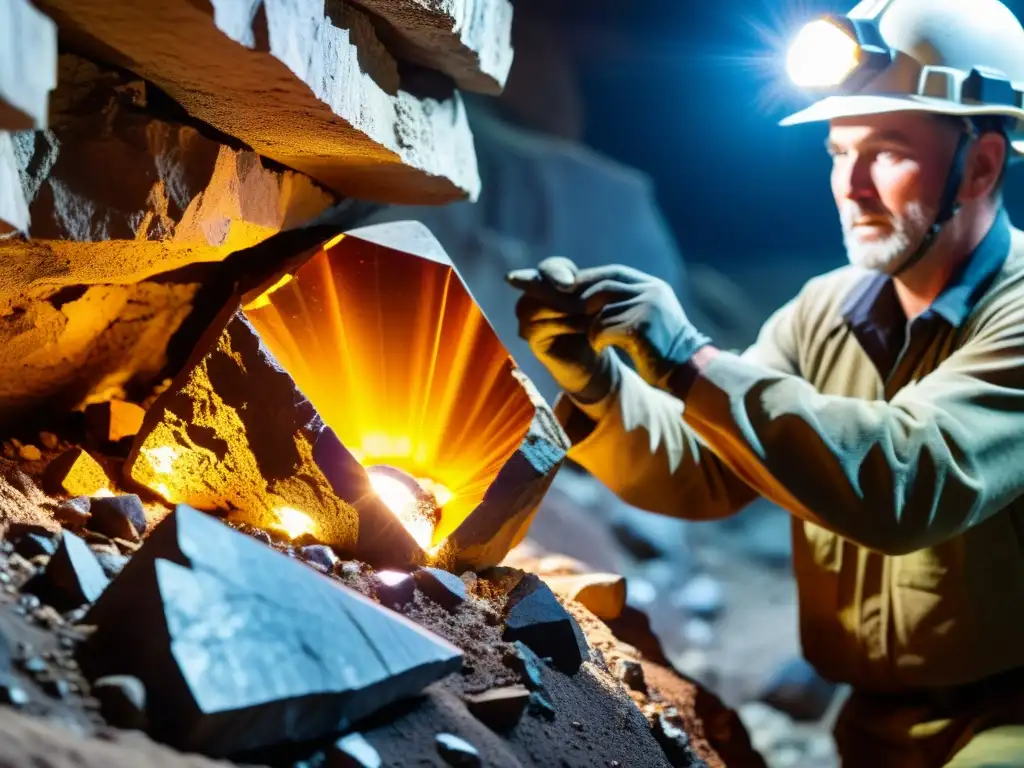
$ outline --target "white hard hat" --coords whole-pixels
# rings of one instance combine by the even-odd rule
[[[829,95],[779,122],[785,126],[864,115],[910,110],[966,117],[999,116],[1007,118],[1007,134],[1018,153],[1024,151],[1024,29],[1013,13],[1000,0],[864,0],[845,17],[826,17],[808,23],[794,40],[787,61],[790,77],[800,87]]]

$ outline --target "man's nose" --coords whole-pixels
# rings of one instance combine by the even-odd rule
[[[841,197],[852,200],[858,200],[877,197],[877,191],[872,174],[872,165],[870,157],[859,155],[852,155],[839,171],[840,178],[836,179]]]

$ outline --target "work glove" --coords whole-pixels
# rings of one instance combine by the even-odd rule
[[[665,281],[624,265],[611,265],[578,270],[575,276],[573,291],[585,305],[585,312],[592,318],[589,337],[594,350],[599,353],[613,346],[621,349],[629,355],[641,377],[654,386],[667,389],[669,376],[692,358],[697,351],[712,341],[698,331],[688,319],[673,290]]]
[[[598,352],[589,338],[591,319],[586,312],[585,303],[575,290],[576,265],[564,257],[551,257],[541,262],[536,269],[521,269],[507,273],[507,282],[524,293],[515,305],[520,337],[527,341],[533,353],[548,370],[559,386],[577,402],[587,404],[599,402],[609,395],[617,380],[615,367],[618,363],[610,350]]]

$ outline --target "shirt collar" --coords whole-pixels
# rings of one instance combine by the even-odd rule
[[[1001,268],[1009,252],[1011,237],[1011,225],[1006,210],[1001,208],[989,231],[963,265],[958,269],[927,311],[938,314],[954,327],[960,326]],[[884,322],[884,319],[876,316],[879,300],[886,292],[887,286],[891,285],[891,277],[883,273],[874,272],[856,284],[844,302],[841,311],[841,317],[851,325],[860,326],[873,322]]]

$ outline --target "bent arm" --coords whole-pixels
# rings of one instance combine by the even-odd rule
[[[619,386],[604,414],[595,422],[564,395],[556,403],[555,412],[573,444],[568,456],[596,477],[627,503],[645,510],[670,516],[696,520],[726,517],[739,511],[758,496],[757,492],[713,452],[683,418],[683,405],[680,400],[649,385],[631,370],[621,365]],[[745,352],[743,358],[782,372],[796,373],[795,343],[788,333],[788,318],[793,308],[788,306],[775,314],[764,326],[755,345]]]
[[[804,380],[722,351],[701,369],[687,397],[684,419],[731,470],[759,493],[796,514],[869,548],[895,555],[933,546],[986,519],[1016,498],[1024,489],[1024,333],[1021,313],[1007,311],[991,321],[926,377],[902,389],[888,402],[822,395]]]

